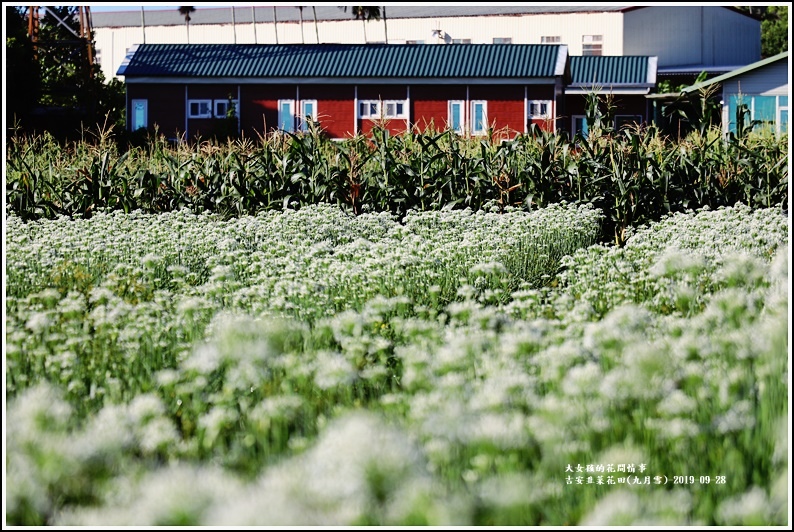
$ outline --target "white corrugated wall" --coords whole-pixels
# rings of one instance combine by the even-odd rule
[[[384,42],[388,32],[388,43],[398,44],[413,40],[422,41],[426,44],[449,44],[455,39],[470,39],[472,43],[492,43],[495,37],[511,38],[514,44],[540,44],[542,36],[561,36],[561,44],[568,44],[571,55],[581,55],[583,35],[603,35],[603,55],[623,55],[622,14],[618,13],[571,14],[464,17],[429,19],[387,19],[387,28],[382,21],[366,22],[366,42]],[[304,21],[302,36],[299,22],[278,22],[278,43],[317,43],[317,32],[322,43],[365,43],[365,23],[359,20],[318,22],[316,29],[310,14]],[[273,23],[257,23],[255,32],[252,22],[243,24],[191,25],[189,31],[189,43],[255,43],[272,44],[276,42]],[[139,26],[109,28],[95,28],[95,39],[102,70],[107,80],[114,77],[130,46],[143,43],[143,29]],[[145,31],[145,43],[188,43],[188,32],[185,26],[146,26]]]

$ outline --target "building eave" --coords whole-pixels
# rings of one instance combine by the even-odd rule
[[[227,77],[205,78],[179,77],[138,76],[125,79],[125,83],[129,85],[142,84],[183,84],[202,85],[213,84],[268,85],[289,84],[312,85],[475,85],[554,85],[558,78],[547,77],[543,78],[370,78],[340,78],[306,77],[267,78],[247,77]]]
[[[612,94],[635,95],[647,95],[653,87],[648,86],[626,85],[627,86],[616,85],[612,85],[608,87],[601,87],[594,92]],[[588,94],[593,92],[593,86],[578,85],[580,86],[570,86],[565,89],[565,94],[575,94],[579,95]]]

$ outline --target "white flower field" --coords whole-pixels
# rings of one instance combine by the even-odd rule
[[[99,212],[89,219],[24,220],[6,213],[5,344],[6,414],[6,524],[13,525],[96,526],[290,526],[411,525],[453,526],[786,525],[788,520],[789,218],[778,209],[723,208],[670,215],[656,223],[631,230],[623,247],[598,244],[603,215],[594,208],[561,203],[537,210],[412,212],[402,221],[387,213],[353,216],[326,204],[226,220],[213,214]]]

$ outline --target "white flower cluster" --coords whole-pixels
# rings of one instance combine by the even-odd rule
[[[387,215],[367,214],[354,218],[327,206],[228,220],[184,212],[153,216],[100,213],[90,220],[25,223],[8,217],[6,329],[7,395],[7,520],[15,524],[74,526],[177,526],[530,525],[639,526],[783,524],[787,499],[785,422],[788,396],[788,221],[774,210],[724,209],[677,215],[634,232],[624,248],[591,245],[599,217],[591,210],[562,205],[531,213],[412,212],[401,224]],[[647,462],[650,474],[727,475],[725,486],[635,489],[565,485],[565,463]]]

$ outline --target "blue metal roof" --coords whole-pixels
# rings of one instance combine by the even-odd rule
[[[647,56],[570,56],[571,84],[576,85],[643,85],[653,83],[649,79],[649,65],[651,57]],[[655,72],[651,73],[655,79]]]
[[[282,45],[258,44],[143,44],[132,50],[116,74],[129,78],[135,77],[204,78],[339,78],[549,78],[562,75],[560,64],[564,65],[567,54],[566,45],[473,44],[425,45],[385,44],[288,44]]]

